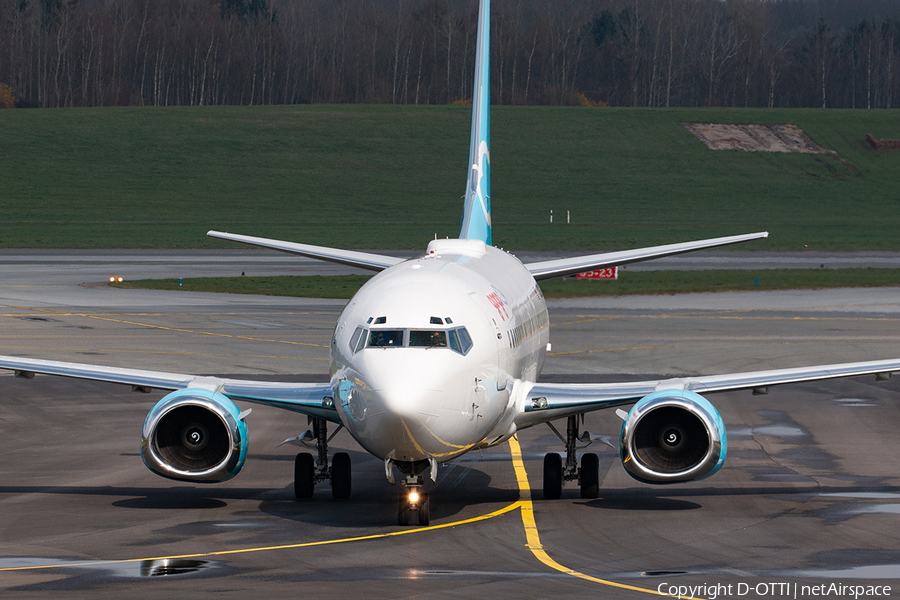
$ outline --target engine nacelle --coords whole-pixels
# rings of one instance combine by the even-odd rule
[[[646,396],[633,406],[621,429],[620,450],[623,465],[630,475],[639,481],[656,484],[681,482],[703,478],[713,474],[723,465],[726,456],[727,442],[725,427],[720,415],[711,403],[696,393],[684,390],[663,390]]]
[[[142,429],[141,454],[145,464],[152,472],[167,478],[184,481],[212,483],[226,480],[236,475],[243,468],[248,448],[247,426],[240,418],[238,407],[223,394],[199,388],[190,388],[176,391],[162,398],[148,414]]]

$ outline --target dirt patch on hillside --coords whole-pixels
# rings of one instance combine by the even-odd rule
[[[686,123],[681,124],[712,150],[726,150],[780,152],[823,153],[829,152],[820,147],[801,129],[794,125],[762,125],[740,124]]]
[[[872,148],[877,151],[892,150],[900,150],[900,140],[887,140],[874,138],[871,134],[866,134],[866,143]]]

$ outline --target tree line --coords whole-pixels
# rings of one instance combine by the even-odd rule
[[[0,88],[3,105],[51,107],[85,106],[346,103],[442,104],[467,101],[471,93],[478,0],[0,0]],[[891,0],[494,0],[492,7],[492,103],[522,105],[710,106],[891,108],[900,106],[900,1]]]

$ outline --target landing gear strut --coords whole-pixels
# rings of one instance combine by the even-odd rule
[[[309,417],[313,432],[308,432],[303,437],[315,438],[316,442],[317,455],[315,459],[310,453],[300,453],[295,457],[294,478],[294,494],[299,499],[312,498],[316,484],[322,481],[331,480],[333,497],[337,499],[344,499],[349,497],[351,493],[351,463],[349,454],[342,452],[334,454],[331,466],[329,469],[327,446],[340,427],[329,437],[327,433],[327,420],[320,418]]]
[[[599,494],[599,457],[593,453],[586,453],[582,456],[581,469],[577,467],[576,445],[579,440],[579,419],[583,419],[583,415],[568,416],[567,422],[566,437],[562,436],[549,421],[548,425],[566,445],[566,456],[564,465],[559,453],[549,453],[544,457],[543,486],[544,498],[549,499],[557,499],[561,497],[562,488],[565,481],[578,481],[580,485],[581,497],[588,499],[598,498]],[[581,441],[590,441],[589,433],[583,437]]]

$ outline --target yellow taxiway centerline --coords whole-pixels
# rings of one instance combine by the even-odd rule
[[[0,572],[13,571],[28,571],[58,568],[86,567],[149,561],[212,557],[280,550],[294,549],[363,541],[429,532],[487,520],[520,509],[526,540],[526,546],[539,561],[550,568],[570,576],[612,587],[656,595],[667,595],[654,590],[615,582],[594,577],[569,568],[562,565],[549,556],[542,546],[535,519],[530,485],[518,441],[514,436],[508,441],[520,496],[520,500],[493,512],[459,521],[413,529],[339,539],[327,540],[272,546],[227,550],[203,553],[113,560],[80,562],[0,568]]]
[[[561,565],[548,555],[541,543],[535,519],[530,486],[522,457],[520,446],[515,436],[509,440],[510,450],[519,488],[522,521],[525,531],[528,548],[540,562],[555,570],[574,577],[608,586],[656,595],[665,595],[656,590],[638,587],[593,577]]]
[[[147,561],[211,557],[279,550],[302,548],[378,539],[427,532],[487,520],[510,512],[520,507],[521,502],[515,502],[505,507],[490,513],[459,521],[414,529],[340,539],[326,540],[274,546],[249,548],[190,554],[113,560],[76,562],[69,563],[14,567],[0,568],[0,572],[9,571],[19,571],[74,567],[84,567]]]

